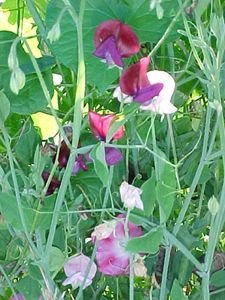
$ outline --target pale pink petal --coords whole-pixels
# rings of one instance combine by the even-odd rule
[[[120,186],[120,192],[121,200],[124,204],[125,207],[131,209],[135,208],[135,207],[140,209],[143,210],[144,208],[143,203],[140,197],[142,190],[132,185],[131,185],[124,181]]]
[[[83,281],[86,275],[86,280],[84,286],[84,288],[91,284],[92,280],[96,274],[97,268],[94,262],[93,261],[90,270],[88,274],[86,274],[86,271],[90,262],[90,258],[89,257],[82,254],[71,258],[65,263],[64,268],[65,274],[66,274],[68,278],[64,281],[64,285],[68,284],[72,284],[72,286],[76,287],[80,285]]]
[[[115,219],[114,221],[106,222],[95,227],[95,229],[93,233],[91,234],[92,238],[95,237],[98,239],[96,240],[100,240],[108,238],[115,229],[116,223]]]

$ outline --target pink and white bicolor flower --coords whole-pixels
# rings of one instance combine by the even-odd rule
[[[84,289],[90,285],[91,285],[93,279],[96,273],[97,269],[96,265],[93,261],[91,264],[90,270],[89,270],[88,274],[86,274],[88,266],[90,262],[90,258],[88,257],[83,254],[69,258],[69,260],[65,263],[64,268],[65,273],[67,277],[67,278],[63,283],[63,285],[66,285],[71,284],[74,289],[82,285],[83,281],[84,282],[83,289]]]
[[[134,102],[140,103],[140,110],[150,110],[156,113],[163,114],[161,115],[175,113],[178,109],[171,103],[171,99],[175,89],[175,82],[172,76],[168,72],[156,70],[147,72],[150,61],[149,57],[144,57],[137,63],[132,65],[125,70],[122,75],[120,79],[120,86],[115,89],[113,96],[121,102],[127,103]]]
[[[113,114],[105,115],[101,115],[97,113],[91,111],[88,115],[89,117],[89,121],[91,130],[96,139],[100,140],[101,141],[105,141],[111,125],[114,120],[115,120],[116,116]],[[120,150],[113,147],[105,147],[105,158],[107,165],[111,166],[116,164],[120,161],[122,160],[122,154]],[[124,127],[122,126],[118,128],[118,129],[114,134],[110,142],[110,143],[119,139],[123,138],[124,132]]]
[[[97,241],[96,259],[99,271],[106,275],[112,276],[127,275],[129,274],[129,263],[130,253],[126,249],[127,238],[125,232],[125,219],[124,215],[119,215],[116,220],[116,225],[114,229],[111,233],[106,235],[106,238],[102,238]],[[138,226],[128,221],[128,233],[129,239],[143,235],[142,229]],[[96,240],[96,235],[92,236],[93,244]]]
[[[124,65],[122,58],[128,57],[135,54],[139,51],[140,47],[138,38],[131,28],[127,25],[118,20],[109,20],[100,24],[96,29],[94,36],[94,42],[95,48],[94,55],[100,58],[111,66],[123,67]]]

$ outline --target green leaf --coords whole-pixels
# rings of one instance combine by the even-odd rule
[[[49,261],[49,270],[52,272],[58,273],[59,271],[63,266],[65,261],[65,257],[63,253],[60,249],[56,247],[52,247],[50,250]]]
[[[18,159],[23,163],[27,165],[27,164],[31,164],[33,161],[34,155],[37,145],[41,143],[41,139],[32,123],[30,121],[26,123],[21,135],[20,136],[15,146],[15,152]]]
[[[23,228],[22,224],[18,210],[17,202],[15,196],[1,192],[0,195],[0,210],[3,215],[4,219],[6,222],[14,227],[19,230],[23,230]],[[23,207],[24,220],[28,228],[32,228],[32,222],[33,224],[34,214],[31,208]]]
[[[178,280],[175,279],[173,285],[171,292],[171,300],[188,300],[188,297],[184,295],[182,287],[180,286]]]
[[[134,238],[129,240],[126,246],[126,250],[131,252],[134,253],[140,253],[140,252],[144,253],[148,253],[153,254],[157,252],[161,243],[163,236],[162,230],[159,226],[159,228],[151,230],[151,231],[144,235],[140,237]]]
[[[142,191],[141,198],[142,199],[144,206],[144,213],[146,217],[148,217],[152,214],[154,207],[156,199],[156,192],[155,188],[156,186],[156,182],[155,173],[153,169],[151,178],[150,178],[142,184],[141,188],[143,192]]]
[[[10,112],[10,104],[8,99],[5,94],[1,91],[0,92],[0,127],[3,127],[4,126],[4,122],[5,122]]]
[[[224,281],[225,275],[225,270],[220,270],[212,274],[210,280],[210,284],[216,287],[224,287],[225,285],[225,279]]]
[[[105,187],[108,183],[109,173],[108,168],[105,159],[105,148],[103,143],[101,142],[95,146],[90,153],[90,157],[93,159],[95,171],[97,175],[100,179]]]
[[[41,286],[39,282],[34,279],[30,276],[25,276],[27,277],[24,277],[16,283],[16,288],[20,293],[24,295],[25,299],[38,299],[41,295]]]
[[[175,199],[176,193],[176,180],[174,168],[170,165],[164,161],[158,158],[158,179],[156,187],[156,195],[160,210],[160,218],[161,222],[166,222],[169,217],[173,207]],[[164,153],[159,149],[157,149],[157,153],[160,157],[165,159],[166,161],[166,157]]]

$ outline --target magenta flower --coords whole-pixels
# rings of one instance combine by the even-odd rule
[[[81,255],[72,257],[65,263],[64,268],[65,273],[68,278],[63,282],[63,286],[70,284],[71,284],[74,289],[82,285],[83,281],[84,282],[83,289],[84,289],[90,285],[91,285],[93,279],[96,273],[97,269],[96,265],[93,261],[91,264],[90,270],[89,270],[88,274],[86,274],[90,261],[89,257],[82,254]]]
[[[53,194],[56,189],[60,187],[61,181],[60,181],[54,177],[52,177],[51,181],[48,187],[46,194],[47,195]],[[43,171],[42,173],[42,177],[45,183],[46,183],[49,177],[50,173],[47,171]]]
[[[125,219],[123,215],[119,215],[116,220],[117,222],[115,228],[111,234],[105,238],[98,240],[96,256],[96,259],[99,271],[106,275],[114,276],[125,275],[129,275],[129,260],[130,254],[125,248],[127,240],[125,233],[124,225],[125,223]],[[142,229],[136,225],[128,221],[128,232],[129,238],[138,237],[144,234]],[[92,242],[94,243],[96,238],[92,235]]]
[[[122,58],[128,57],[135,54],[139,51],[140,47],[138,38],[131,28],[127,25],[118,20],[108,20],[99,25],[96,29],[94,36],[94,43],[96,50],[94,51],[94,55],[102,59],[110,65],[116,65],[123,68],[124,64]]]
[[[120,80],[120,86],[114,92],[114,97],[118,98],[119,101],[124,101],[124,103],[128,103],[133,101],[140,103],[140,108],[143,110],[150,110],[162,114],[169,114],[174,112],[178,109],[170,102],[175,88],[175,84],[174,80],[171,75],[166,72],[162,71],[148,71],[148,66],[150,61],[149,57],[144,57],[137,63],[131,66],[126,70],[123,73]]]
[[[93,112],[89,112],[89,121],[91,129],[92,132],[96,139],[100,140],[101,141],[106,141],[106,138],[110,127],[112,123],[115,119],[115,115],[114,114],[106,115],[103,116],[97,113]],[[114,165],[119,162],[122,158],[122,154],[118,149],[111,147],[106,147],[105,150],[105,158],[107,165]],[[122,125],[114,134],[110,142],[123,138],[124,132],[124,128]]]

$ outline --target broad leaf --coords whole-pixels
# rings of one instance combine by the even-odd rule
[[[94,165],[95,170],[97,175],[100,179],[105,187],[108,183],[109,173],[108,168],[105,159],[105,148],[103,144],[103,143],[100,142],[100,143],[96,145],[90,153],[90,157],[93,159]]]
[[[140,237],[134,238],[128,241],[127,245],[126,246],[126,250],[127,250],[133,253],[148,253],[153,254],[157,252],[162,241],[163,235],[162,230],[161,228],[157,228],[152,230],[148,233]]]
[[[3,127],[4,125],[4,123],[8,116],[10,112],[10,104],[8,99],[5,94],[1,91],[0,92],[0,127]]]

